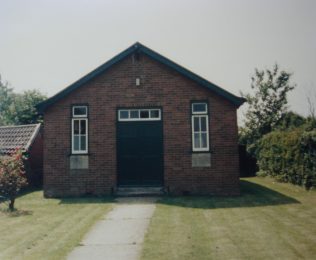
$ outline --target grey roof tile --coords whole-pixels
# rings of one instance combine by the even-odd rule
[[[29,125],[6,126],[4,126],[0,127],[0,154],[9,154],[13,152],[17,149],[19,148],[23,150],[23,151],[27,151],[33,142],[38,133],[40,128],[40,124],[31,124]]]

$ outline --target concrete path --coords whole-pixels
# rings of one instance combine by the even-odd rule
[[[78,246],[72,251],[68,257],[68,260],[96,260],[100,259],[127,260],[134,260],[139,259],[141,253],[143,240],[151,218],[154,212],[156,198],[120,198],[117,205],[100,221],[95,225],[85,237],[79,246]]]

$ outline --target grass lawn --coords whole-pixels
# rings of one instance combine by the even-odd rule
[[[264,259],[315,259],[316,255],[316,191],[308,192],[298,187],[288,184],[277,183],[268,178],[256,178],[246,178],[241,181],[242,195],[238,197],[167,197],[160,200],[145,238],[144,248],[142,259]]]
[[[41,191],[31,192],[17,199],[16,204],[17,211],[11,213],[7,212],[4,204],[0,204],[0,259],[64,259],[67,254],[80,242],[83,236],[95,222],[103,216],[112,206],[111,199],[100,198],[44,199]]]

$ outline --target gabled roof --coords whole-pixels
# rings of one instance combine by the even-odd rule
[[[75,82],[55,95],[41,103],[36,106],[39,112],[43,113],[48,107],[80,87],[87,82],[101,74],[107,70],[113,65],[119,62],[125,58],[133,53],[142,53],[163,64],[178,72],[188,78],[196,82],[200,85],[208,89],[225,98],[232,103],[238,107],[244,103],[246,99],[236,96],[229,92],[210,82],[185,68],[179,65],[165,57],[143,45],[137,42],[108,61]]]
[[[1,126],[0,129],[0,154],[9,154],[13,152],[17,149],[22,149],[23,152],[28,151],[29,147],[30,148],[34,141],[40,129],[40,124],[31,124],[27,125],[7,126]]]

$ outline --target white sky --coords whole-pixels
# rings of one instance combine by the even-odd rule
[[[276,61],[281,68],[294,73],[293,80],[298,86],[290,96],[290,108],[301,114],[307,114],[308,108],[306,96],[313,92],[316,98],[316,1],[290,0],[193,0],[189,1],[183,0],[139,0],[135,1],[123,0],[112,1],[100,0],[0,0],[0,74],[18,92],[29,89],[38,89],[50,96],[64,88],[134,43],[138,41],[216,84],[235,94],[250,91],[250,78],[256,68],[271,68]]]

